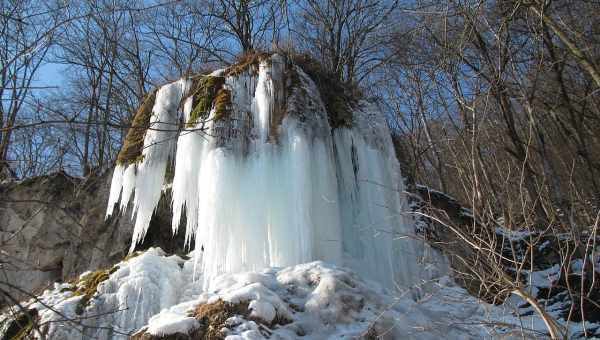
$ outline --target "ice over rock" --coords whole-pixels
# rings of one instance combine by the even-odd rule
[[[407,205],[399,165],[394,152],[390,134],[383,114],[370,102],[358,99],[352,107],[352,124],[348,126],[330,126],[329,116],[316,85],[309,76],[285,57],[276,54],[261,59],[258,64],[236,72],[227,69],[214,72],[211,76],[224,77],[222,88],[229,96],[226,118],[214,105],[206,117],[192,122],[193,99],[191,79],[181,79],[158,89],[140,161],[116,166],[114,173],[106,216],[115,213],[114,208],[120,199],[119,209],[125,211],[130,204],[135,224],[131,250],[144,238],[154,209],[167,185],[172,190],[173,232],[177,231],[185,213],[186,243],[194,242],[198,252],[196,272],[206,290],[219,274],[288,266],[318,260],[349,267],[364,277],[389,288],[410,286],[419,280],[417,260],[420,245],[413,240],[414,222],[404,215]],[[175,162],[172,183],[167,183],[165,174],[170,162]],[[188,123],[181,129],[177,129],[181,118]]]

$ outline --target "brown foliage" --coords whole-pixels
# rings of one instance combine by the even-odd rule
[[[156,90],[155,90],[148,94],[137,111],[117,158],[117,164],[125,165],[141,161],[145,135],[148,128],[149,128],[152,111],[156,97]]]

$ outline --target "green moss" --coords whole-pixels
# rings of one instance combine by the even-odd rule
[[[109,278],[110,274],[114,273],[119,267],[115,266],[110,269],[103,269],[92,272],[87,274],[80,278],[78,282],[72,282],[76,287],[73,294],[75,296],[82,296],[82,298],[76,307],[76,314],[82,314],[89,302],[97,291],[98,286]]]
[[[117,158],[117,163],[121,165],[133,164],[142,161],[143,157],[142,153],[144,144],[144,139],[148,128],[149,128],[152,111],[156,97],[156,89],[146,96],[135,115],[122,147]]]
[[[225,82],[225,77],[215,76],[201,76],[193,79],[193,89],[192,94],[193,108],[189,119],[186,123],[187,127],[191,128],[202,119],[206,119],[212,107],[214,101]]]

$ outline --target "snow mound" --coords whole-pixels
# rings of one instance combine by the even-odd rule
[[[232,314],[218,326],[223,337],[228,340],[257,339],[438,339],[472,339],[501,337],[506,338],[521,338],[521,331],[533,338],[544,338],[543,323],[535,318],[521,319],[514,317],[503,308],[481,303],[461,288],[453,286],[449,280],[443,279],[434,293],[418,301],[413,300],[408,293],[402,296],[390,296],[377,283],[363,281],[353,272],[319,261],[283,268],[272,268],[261,271],[222,275],[218,278],[213,291],[201,294],[194,303],[186,302],[163,311],[152,318],[147,326],[141,329],[138,335],[146,333],[163,334],[184,333],[190,329],[179,329],[170,333],[159,326],[186,318],[195,313],[188,307],[216,304],[220,302],[243,305],[241,314]],[[198,335],[215,325],[207,323]]]
[[[183,300],[192,299],[200,293],[197,283],[192,280],[193,261],[187,261],[177,256],[167,256],[161,249],[153,248],[140,255],[116,264],[107,279],[99,283],[95,292],[87,302],[84,296],[79,295],[77,286],[84,282],[89,273],[82,274],[77,282],[55,284],[53,289],[47,290],[39,297],[29,302],[26,306],[29,310],[34,309],[38,311],[40,328],[36,333],[42,333],[44,337],[37,334],[37,338],[62,339],[127,339],[132,332],[146,324],[151,317],[164,309],[179,303]]]
[[[210,334],[229,339],[415,339],[546,338],[544,323],[535,315],[519,316],[518,308],[522,301],[508,301],[502,306],[489,305],[478,300],[445,277],[429,284],[434,286],[427,295],[416,300],[408,290],[403,294],[393,295],[376,283],[364,280],[350,270],[319,261],[282,268],[269,268],[258,271],[224,274],[217,277],[210,291],[202,291],[202,278],[193,279],[194,256],[188,257],[168,256],[159,249],[151,249],[142,254],[116,265],[105,280],[99,283],[96,291],[86,304],[84,297],[76,294],[76,283],[61,283],[23,305],[30,311],[35,310],[37,328],[32,330],[29,339],[128,339],[131,335],[135,339],[164,339],[170,336],[179,339],[205,339]],[[574,335],[580,332],[581,324],[570,323],[569,334]],[[0,315],[0,336],[3,326],[9,318]],[[81,277],[89,277],[89,272]]]

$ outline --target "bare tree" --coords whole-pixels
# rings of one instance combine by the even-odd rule
[[[217,45],[216,49],[230,60],[237,54],[256,50],[269,48],[270,43],[276,42],[282,19],[279,15],[281,9],[279,1],[261,0],[257,1],[243,0],[204,0],[197,2],[190,7],[193,13],[204,20],[206,26],[210,28],[210,32],[207,31],[209,40],[213,40],[217,43],[223,41],[219,38],[225,36],[236,45],[224,49]]]
[[[5,171],[10,168],[9,163],[9,151],[12,139],[12,128],[17,120],[26,109],[27,101],[35,90],[34,83],[35,77],[53,41],[54,31],[54,21],[49,8],[38,2],[32,1],[3,1],[0,5],[0,63],[0,122],[2,129],[0,133],[0,166]]]
[[[71,149],[80,158],[83,174],[87,174],[94,168],[105,168],[111,164],[124,135],[121,131],[112,129],[110,123],[120,123],[127,126],[133,110],[150,87],[149,67],[154,55],[145,43],[141,31],[142,18],[138,14],[139,8],[128,7],[127,2],[82,1],[71,3],[70,10],[80,12],[84,17],[65,26],[57,42],[60,49],[55,59],[78,74],[71,79],[71,87],[59,97],[55,98],[57,102],[71,102],[72,112],[62,112],[64,116],[78,117],[74,120],[86,122],[82,124],[70,124],[65,131],[67,137],[74,143]],[[73,107],[73,103],[79,104]]]
[[[359,82],[384,61],[381,53],[385,35],[389,32],[386,26],[392,23],[393,15],[398,5],[398,1],[360,0],[329,0],[325,1],[311,0],[305,0],[298,3],[298,19],[294,27],[294,32],[301,41],[301,47],[309,51],[342,81],[351,82]]]

